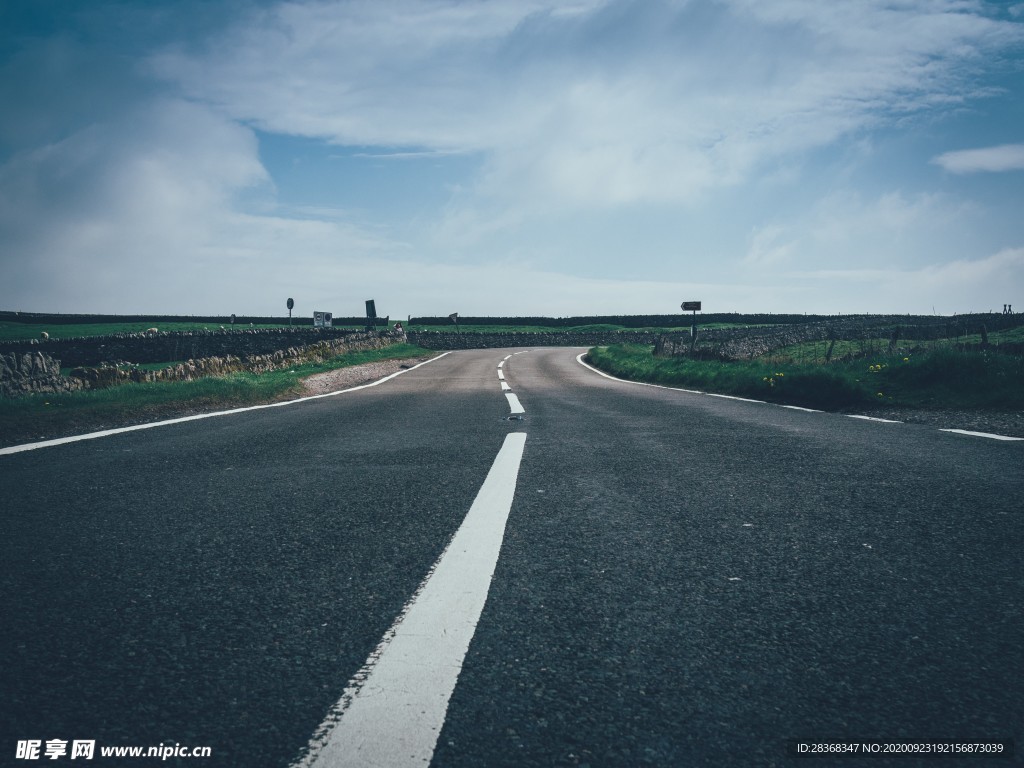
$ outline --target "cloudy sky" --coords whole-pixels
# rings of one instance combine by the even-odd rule
[[[685,300],[703,300],[704,311],[951,313],[1024,308],[1024,3],[965,0],[331,0],[280,2],[3,0],[0,11],[0,309],[27,311],[283,315],[289,295],[303,316],[316,309],[357,316],[371,297],[382,315],[552,315],[671,313]]]

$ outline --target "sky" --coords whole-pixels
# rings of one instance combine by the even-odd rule
[[[35,312],[284,315],[291,296],[297,316],[319,311],[358,317],[372,298],[380,315],[574,316],[681,312],[682,301],[702,301],[704,312],[955,314],[1024,308],[1024,3],[971,0],[296,0],[287,3],[257,0],[4,0],[0,5],[0,309]]]

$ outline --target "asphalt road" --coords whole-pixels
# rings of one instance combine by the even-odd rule
[[[1024,444],[616,382],[586,369],[575,358],[583,350],[539,349],[512,355],[500,370],[526,413],[512,421],[496,368],[513,349],[454,352],[373,389],[0,456],[0,504],[3,508],[0,765],[33,765],[16,757],[18,741],[95,740],[94,761],[39,758],[49,764],[287,767],[296,759],[453,540],[509,433],[526,433],[513,499],[486,603],[458,675],[432,760],[434,766],[1001,765],[1022,760],[800,759],[787,755],[789,741],[970,742],[1013,740],[1024,749]],[[209,745],[211,758],[100,760],[99,745]]]

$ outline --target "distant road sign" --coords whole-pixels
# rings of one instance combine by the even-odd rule
[[[376,319],[377,316],[375,308],[375,300],[366,300],[366,317],[369,319]]]
[[[680,307],[685,311],[701,311],[701,301],[692,301],[688,302],[684,302]]]
[[[332,313],[328,312],[314,311],[313,315],[314,317],[314,327],[332,327]]]

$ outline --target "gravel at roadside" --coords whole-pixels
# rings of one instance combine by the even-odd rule
[[[432,356],[381,361],[351,366],[313,375],[302,380],[307,395],[323,394],[372,382],[393,374],[401,370],[410,368],[431,358]]]

